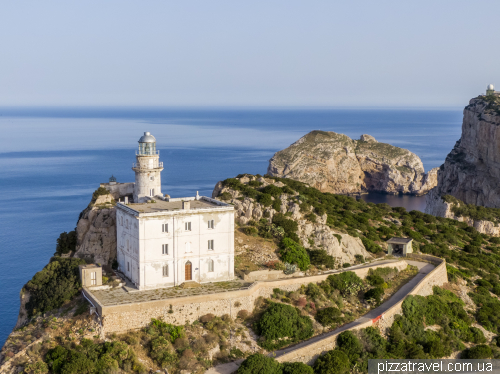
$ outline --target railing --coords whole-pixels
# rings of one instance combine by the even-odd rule
[[[142,152],[138,150],[136,150],[136,155],[147,156],[153,156],[161,154],[159,150],[155,151]]]
[[[142,165],[139,163],[133,163],[133,168],[140,169],[148,169],[163,168],[163,162],[157,162],[159,163],[154,163],[152,167],[151,168],[149,164],[142,164]]]

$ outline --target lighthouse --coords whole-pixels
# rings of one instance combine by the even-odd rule
[[[163,169],[163,163],[159,161],[159,151],[156,150],[156,138],[149,132],[144,132],[144,135],[138,140],[139,146],[136,152],[136,161],[133,165],[132,169],[135,173],[135,181],[133,199],[135,203],[139,203],[144,202],[155,196],[163,196],[161,192],[161,172]]]

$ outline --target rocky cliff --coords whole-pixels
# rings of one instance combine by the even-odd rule
[[[114,206],[114,198],[109,194],[105,194],[97,197],[95,201],[92,201],[86,209],[81,213],[78,221],[76,230],[77,234],[77,243],[75,256],[90,259],[94,262],[104,265],[111,265],[116,258],[116,210]]]
[[[460,201],[450,201],[437,193],[437,188],[431,190],[426,197],[426,213],[441,217],[453,219],[461,222],[465,222],[470,226],[474,227],[478,232],[496,237],[500,236],[500,227],[498,223],[484,219],[479,219],[465,215],[458,215],[454,210],[455,207],[460,207],[464,205],[464,203]],[[447,197],[451,195],[443,195]]]
[[[419,157],[410,151],[384,143],[379,143],[371,135],[362,135],[360,140],[354,140],[345,135],[333,132],[317,131],[312,131],[287,148],[276,153],[269,162],[268,173],[273,176],[290,178],[306,183],[324,192],[343,194],[357,193],[375,191],[396,194],[400,193],[421,195],[426,193],[437,184],[437,167],[426,174],[421,161]]]
[[[327,217],[326,213],[321,216],[316,215],[316,223],[313,223],[305,218],[305,214],[303,214],[297,201],[287,194],[283,194],[278,198],[281,202],[279,210],[264,206],[251,197],[243,197],[240,192],[229,187],[224,187],[223,182],[218,182],[215,187],[211,197],[216,198],[225,193],[231,194],[231,198],[225,201],[232,203],[235,208],[235,218],[238,223],[245,226],[250,220],[259,221],[262,217],[272,222],[273,216],[278,213],[289,213],[289,217],[298,223],[298,229],[297,234],[301,240],[305,248],[321,248],[326,250],[328,254],[334,257],[339,265],[346,263],[354,264],[356,261],[356,255],[360,255],[367,259],[373,258],[371,253],[367,252],[361,240],[336,230],[326,225]],[[283,183],[266,178],[257,178],[244,176],[238,179],[242,184],[247,184],[251,181],[260,183],[260,187],[263,188],[271,184],[277,187],[284,187]]]
[[[451,195],[467,204],[481,205],[487,207],[500,208],[500,156],[500,98],[495,96],[481,96],[471,100],[468,106],[464,108],[461,138],[457,141],[455,146],[446,158],[438,173],[438,183],[433,195],[428,197],[426,213],[441,215],[439,204],[435,204],[435,196]]]

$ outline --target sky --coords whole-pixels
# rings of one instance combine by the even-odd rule
[[[140,1],[120,0],[52,1],[0,0],[0,106],[223,106],[440,107],[464,107],[469,99],[484,92],[489,83],[500,85],[500,34],[499,29],[500,1],[424,0],[415,1],[387,0],[328,1],[262,0],[243,1],[199,0],[152,0]]]

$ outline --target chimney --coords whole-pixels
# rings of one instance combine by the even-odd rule
[[[199,198],[199,194],[197,190],[196,193],[196,200],[198,201],[200,197]]]
[[[182,201],[182,209],[185,210],[189,210],[190,208],[190,201]]]
[[[126,196],[125,195],[124,200],[125,205],[128,205],[128,196]]]

